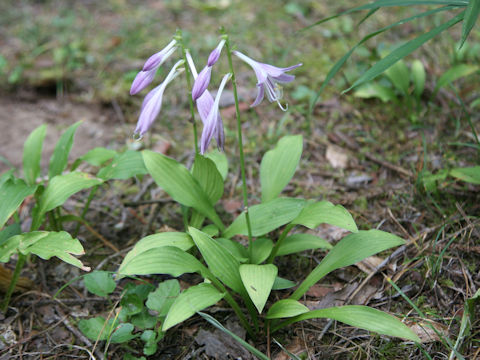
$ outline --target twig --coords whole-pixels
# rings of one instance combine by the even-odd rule
[[[145,205],[156,204],[165,204],[171,202],[173,202],[173,199],[159,199],[155,200],[147,200],[135,201],[127,202],[123,203],[124,206],[129,207],[133,207]]]
[[[102,260],[97,266],[95,269],[98,270],[100,270],[108,261],[129,251],[133,248],[133,246],[129,246],[129,247],[110,255]]]
[[[106,302],[117,299],[111,297],[107,298],[97,297],[78,298],[56,299],[50,299],[38,300],[24,301],[14,305],[20,307],[28,307],[33,305],[37,306],[41,306],[55,304],[70,305],[83,304],[87,302]]]

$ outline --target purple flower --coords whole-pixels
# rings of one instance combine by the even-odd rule
[[[136,76],[131,86],[130,93],[132,95],[134,95],[146,88],[153,80],[155,76],[157,70],[175,50],[176,40],[172,40],[164,49],[157,53],[153,55],[146,61],[142,70]]]
[[[153,123],[155,119],[158,115],[161,109],[163,94],[166,87],[181,71],[176,69],[185,62],[181,59],[173,66],[163,83],[162,83],[147,94],[143,102],[140,115],[134,133],[139,135],[140,139],[146,133]]]
[[[289,67],[283,68],[276,67],[271,65],[258,62],[237,51],[233,51],[233,54],[240,58],[252,67],[256,75],[258,81],[257,85],[258,91],[257,96],[251,107],[257,106],[263,100],[265,91],[266,91],[268,100],[271,102],[276,101],[282,110],[286,111],[287,109],[282,106],[280,102],[283,96],[282,87],[278,84],[288,83],[294,80],[295,76],[287,74],[285,73],[302,65],[302,63],[297,64]]]
[[[211,119],[209,119],[209,115],[214,106],[215,102],[211,94],[208,90],[205,90],[201,96],[196,101],[197,109],[204,125],[201,142],[201,152],[204,153],[211,140],[212,135],[214,135],[216,139],[218,147],[223,150],[224,142],[224,132],[222,119],[217,109],[216,119],[213,114]],[[187,49],[186,54],[189,67],[195,79],[197,79],[199,75],[198,76],[192,57]],[[214,130],[205,130],[207,126],[207,122],[209,120],[208,127],[214,127]]]
[[[226,40],[222,39],[215,49],[210,53],[207,63],[206,67],[202,70],[196,79],[193,86],[192,91],[192,98],[195,102],[204,92],[207,88],[210,82],[211,78],[212,69],[213,65],[217,62],[221,54],[222,49],[226,41]]]
[[[231,78],[231,74],[227,73],[223,78],[220,85],[216,95],[215,100],[209,111],[208,116],[205,121],[200,143],[200,150],[201,154],[204,154],[214,134],[216,138],[218,147],[223,149],[224,141],[224,137],[223,124],[221,118],[219,114],[219,104],[222,93],[227,81]]]
[[[226,41],[225,39],[222,39],[215,49],[210,53],[207,63],[207,66],[213,66],[218,60],[221,54],[221,51]]]

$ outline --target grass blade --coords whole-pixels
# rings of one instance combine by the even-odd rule
[[[461,42],[459,48],[461,48],[466,40],[469,34],[476,22],[480,13],[480,0],[470,0],[467,6],[463,20],[462,35]]]

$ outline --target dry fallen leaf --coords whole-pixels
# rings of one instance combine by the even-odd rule
[[[348,155],[346,151],[340,147],[335,145],[328,145],[327,148],[326,153],[326,157],[330,164],[335,168],[345,169],[347,167],[348,163]]]
[[[427,321],[423,321],[413,325],[409,328],[421,339],[421,343],[428,343],[433,342],[441,340],[438,335],[435,331],[436,330],[443,336],[448,337],[448,327],[442,324],[435,322],[431,321],[425,322]],[[435,330],[432,328],[434,326]]]
[[[377,268],[384,260],[383,258],[376,256],[371,256],[367,258],[366,258],[360,262],[355,264],[359,269],[367,274],[369,274]],[[386,268],[393,272],[396,268],[395,264],[388,264],[387,263]]]

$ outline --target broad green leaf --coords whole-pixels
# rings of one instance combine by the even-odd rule
[[[292,224],[301,225],[305,226],[311,229],[314,229],[323,223],[326,223],[332,225],[354,232],[358,231],[356,224],[349,212],[341,205],[334,205],[330,202],[326,201],[321,201],[319,202],[312,202],[307,204],[296,218],[292,222]]]
[[[368,99],[371,98],[376,98],[380,99],[384,103],[392,101],[396,103],[398,100],[394,92],[391,88],[376,83],[370,82],[358,87],[354,94],[355,97]]]
[[[343,238],[340,242],[335,245],[320,263],[305,279],[291,296],[292,299],[298,300],[307,290],[321,279],[327,274],[334,270],[354,264],[368,257],[390,248],[404,244],[404,240],[395,235],[378,230],[369,230],[350,234]]]
[[[236,241],[231,239],[221,238],[216,238],[215,241],[216,241],[230,252],[239,262],[243,263],[248,261],[248,254],[247,250],[243,245]]]
[[[134,275],[167,274],[169,274],[174,277],[177,277],[185,273],[203,272],[204,266],[192,255],[176,247],[170,246],[166,246],[164,247],[150,249],[130,258],[128,262],[123,262],[118,270],[119,276]]]
[[[407,96],[409,91],[410,77],[410,73],[407,66],[403,60],[400,60],[386,70],[385,74],[396,88],[405,96]]]
[[[161,154],[146,150],[142,152],[145,165],[151,175],[157,184],[162,188],[176,201],[183,205],[193,208],[208,217],[219,229],[223,230],[224,226],[211,204],[209,199],[198,182],[186,168],[175,160]]]
[[[6,227],[2,230],[0,232],[0,249],[2,249],[1,247],[9,238],[13,236],[18,235],[21,233],[21,229],[20,224],[17,222]],[[1,251],[0,254],[4,254]]]
[[[162,331],[165,331],[189,318],[197,312],[215,304],[223,298],[224,294],[217,290],[213,285],[207,283],[203,283],[191,287],[184,291],[177,297],[172,305],[162,326]]]
[[[0,187],[6,182],[11,179],[12,179],[16,178],[14,176],[15,169],[11,169],[1,174],[0,179]]]
[[[223,195],[224,187],[223,179],[216,166],[214,162],[207,158],[197,154],[195,158],[194,166],[192,172],[194,177],[198,182],[202,188],[209,199],[211,204],[215,205],[222,196]]]
[[[148,295],[148,299],[146,305],[149,309],[157,311],[159,313],[158,316],[162,317],[166,316],[171,306],[180,292],[180,285],[177,279],[171,279],[163,282],[159,284],[156,290],[152,292]]]
[[[273,248],[273,241],[267,238],[259,238],[255,240],[254,240],[252,244],[252,256],[251,263],[255,264],[259,264],[266,260],[269,256]]]
[[[35,184],[36,180],[40,173],[40,166],[42,151],[43,143],[46,133],[46,125],[41,125],[34,130],[28,137],[24,144],[23,157],[23,166],[24,176],[27,184],[31,185]]]
[[[94,271],[84,276],[84,281],[85,285],[88,291],[98,296],[104,297],[111,293],[115,290],[116,284],[113,278],[111,273],[104,271]]]
[[[138,294],[131,292],[129,292],[124,295],[121,299],[120,304],[123,312],[128,316],[130,316],[141,313],[144,308],[144,303],[140,296]]]
[[[212,160],[215,164],[217,168],[223,179],[224,180],[225,180],[228,174],[228,160],[225,154],[226,153],[221,152],[218,150],[214,150],[204,155],[208,158]]]
[[[117,326],[113,331],[110,337],[109,341],[112,343],[124,343],[129,341],[137,337],[137,335],[132,334],[133,329],[134,331],[134,327],[132,324],[128,323],[122,323]]]
[[[274,303],[270,308],[266,316],[267,319],[271,319],[286,318],[296,316],[309,311],[307,307],[296,300],[290,299],[283,299]]]
[[[249,213],[253,236],[261,236],[288,223],[298,216],[305,204],[306,203],[304,199],[289,198],[277,198],[268,202],[249,207]],[[223,234],[224,237],[229,238],[239,234],[247,236],[248,232],[245,217],[245,213],[241,213],[225,231]]]
[[[17,236],[12,236],[3,241],[0,245],[0,263],[4,263],[9,261],[11,256],[16,253],[18,252],[18,250],[21,240],[21,238]]]
[[[295,135],[291,136],[285,136],[279,140],[275,148],[266,152],[262,159],[260,169],[260,176],[262,199],[262,203],[275,199],[282,191],[289,182],[293,176],[299,163],[303,147],[303,139],[301,135]]]
[[[197,247],[200,251],[211,272],[226,285],[238,293],[243,294],[244,290],[241,278],[240,279],[239,269],[240,263],[230,252],[206,234],[192,227],[189,227],[189,231]]]
[[[68,162],[68,157],[73,144],[74,137],[77,127],[82,123],[79,121],[69,127],[61,136],[56,145],[53,153],[50,159],[49,170],[48,175],[50,179],[57,175],[61,174],[65,168]]]
[[[136,243],[132,250],[128,252],[123,261],[121,266],[127,263],[133,258],[139,255],[144,252],[154,248],[160,248],[166,246],[173,246],[185,251],[189,249],[194,246],[194,242],[188,234],[181,232],[164,232],[160,233],[157,233],[143,238]]]
[[[327,241],[316,236],[311,234],[298,233],[286,237],[280,245],[278,249],[277,256],[281,256],[301,252],[306,250],[319,249],[332,249],[332,245]]]
[[[461,42],[459,47],[462,47],[472,29],[476,22],[480,13],[480,1],[476,0],[469,0],[465,13],[463,21],[462,34]]]
[[[479,66],[466,64],[461,64],[453,67],[446,71],[439,79],[434,89],[433,96],[435,96],[439,89],[448,84],[456,80],[469,75],[479,70]]]
[[[142,154],[139,152],[131,150],[128,150],[123,153],[115,156],[110,164],[104,167],[98,172],[97,177],[101,178],[105,180],[118,179],[127,179],[139,175],[147,174],[148,173],[143,161]]]
[[[108,149],[102,147],[98,147],[89,151],[79,158],[78,160],[87,162],[88,163],[94,166],[100,166],[102,165],[109,160],[113,158],[117,154],[116,151]]]
[[[132,316],[130,319],[130,321],[134,326],[143,330],[148,329],[150,329],[154,328],[158,321],[157,320],[156,316],[150,314],[147,308],[143,307],[141,312]]]
[[[287,279],[282,278],[277,276],[274,283],[272,287],[272,290],[280,290],[289,289],[297,285],[298,284],[294,282]]]
[[[92,340],[101,340],[99,341],[107,340],[108,336],[108,331],[107,326],[104,321],[106,321],[104,317],[99,316],[94,318],[86,319],[81,319],[78,323],[78,327],[81,332],[88,338]]]
[[[62,231],[58,232],[36,231],[30,232],[15,236],[9,239],[15,242],[17,238],[19,241],[18,250],[25,255],[32,253],[46,260],[50,259],[53,255],[67,263],[80,268],[86,271],[90,271],[90,268],[83,265],[81,261],[71,255],[84,255],[84,250],[79,240],[72,238],[68,232]]]
[[[425,69],[422,62],[420,60],[416,59],[412,62],[411,69],[411,76],[414,86],[414,95],[418,98],[421,96],[424,90],[425,86],[426,78],[426,74]]]
[[[71,196],[81,190],[89,188],[102,183],[102,179],[95,178],[86,173],[78,172],[72,172],[61,175],[58,175],[52,178],[40,198],[38,206],[38,214],[40,216],[53,209],[62,205]]]
[[[154,354],[157,350],[156,332],[152,330],[147,330],[143,332],[141,336],[141,340],[146,343],[145,344],[143,350],[145,355],[149,356]]]
[[[201,316],[211,324],[223,332],[229,335],[249,351],[257,357],[262,360],[269,360],[269,358],[264,354],[244,340],[234,333],[226,328],[219,322],[211,316],[207,314],[202,312],[197,313]]]
[[[239,269],[241,278],[246,289],[251,299],[260,314],[262,312],[270,293],[279,269],[273,264],[260,265],[250,264],[242,264]]]
[[[451,10],[457,7],[455,6],[445,6],[443,7],[423,12],[407,18],[402,19],[399,21],[391,24],[367,35],[351,49],[339,60],[335,63],[328,73],[320,88],[317,92],[314,99],[310,104],[309,110],[310,114],[321,95],[323,91],[330,81],[336,74],[345,63],[355,50],[364,43],[370,39],[392,28],[406,23],[415,19],[420,18],[431,15],[438,12]],[[334,17],[324,20],[326,21]]]
[[[421,46],[426,42],[462,20],[464,11],[453,18],[428,32],[423,34],[399,47],[391,52],[385,57],[379,61],[357,79],[352,86],[342,92],[345,93],[356,87],[357,87],[372,80],[382,73],[398,61],[411,53]]]
[[[480,184],[480,166],[476,166],[472,167],[456,168],[450,170],[449,175],[456,178],[469,183],[476,184]]]
[[[36,190],[37,186],[28,186],[23,180],[19,179],[9,179],[0,186],[0,230],[7,221],[22,203],[26,197],[32,195]]]
[[[357,305],[350,305],[346,306],[329,308],[310,311],[289,319],[282,323],[276,328],[273,331],[292,323],[308,319],[319,318],[327,318],[339,321],[352,326],[375,332],[380,334],[402,338],[416,342],[420,342],[418,336],[397,318],[389,314],[370,307]]]
[[[205,226],[200,230],[212,237],[215,237],[219,235],[219,230],[214,224],[210,224],[206,226]],[[191,226],[196,227],[194,226],[190,224]]]

